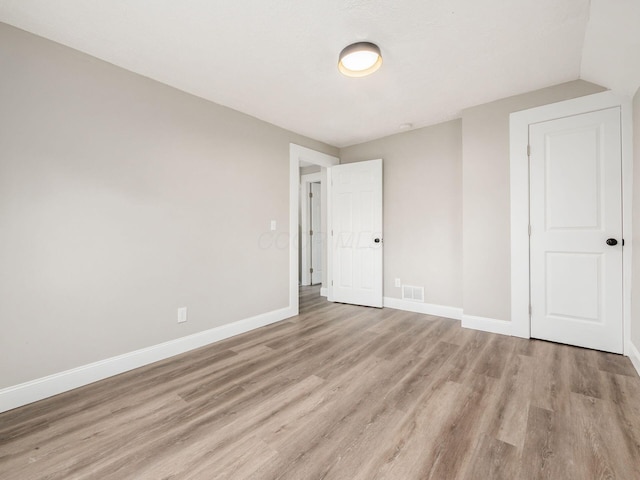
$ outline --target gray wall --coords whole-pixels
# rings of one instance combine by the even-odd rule
[[[0,388],[5,387],[288,306],[288,250],[270,245],[269,220],[278,221],[278,231],[287,234],[289,209],[289,141],[335,155],[338,150],[195,97],[27,33],[0,23],[0,323]],[[189,308],[188,323],[177,325],[175,310],[183,305]]]
[[[510,321],[510,219],[509,114],[514,112],[599,92],[606,89],[584,81],[578,80],[481,105],[465,110],[462,117],[463,159],[462,170],[463,224],[462,271],[464,297],[463,302],[464,314],[469,315]]]
[[[462,307],[462,260],[461,256],[462,240],[462,202],[461,177],[462,153],[461,119],[391,136],[365,143],[341,149],[340,156],[342,163],[354,162],[379,158],[383,158],[384,258],[384,296],[401,299],[401,290],[394,286],[394,278],[400,278],[404,284],[425,287],[425,302],[447,306]]]
[[[633,171],[633,182],[634,186],[633,197],[633,235],[632,244],[634,252],[632,258],[632,297],[631,320],[631,340],[635,347],[640,351],[640,87],[633,98],[633,139],[634,147],[633,156],[634,160]]]

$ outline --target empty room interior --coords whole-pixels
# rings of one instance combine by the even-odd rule
[[[85,1],[0,0],[0,478],[7,480],[56,479],[389,479],[393,480],[506,479],[640,479],[640,2],[636,0],[349,0]]]

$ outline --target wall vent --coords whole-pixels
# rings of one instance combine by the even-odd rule
[[[402,285],[402,299],[417,302],[424,302],[424,287],[412,286],[406,285]]]

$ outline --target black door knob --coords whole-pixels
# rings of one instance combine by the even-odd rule
[[[613,238],[610,238],[606,240],[607,245],[612,246],[613,246],[617,245],[618,241],[617,240]]]
[[[375,238],[374,241],[376,243],[380,243],[381,239],[379,238]]]

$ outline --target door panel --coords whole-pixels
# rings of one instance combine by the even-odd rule
[[[531,333],[533,337],[618,353],[622,352],[622,241],[620,115],[619,107],[606,110],[530,125],[530,215],[531,231],[530,248],[531,270]],[[608,238],[618,239],[618,245],[609,246],[606,242]]]
[[[594,124],[578,131],[568,132],[548,133],[546,137],[546,190],[545,188],[547,229],[599,229],[602,204],[600,195],[602,159],[598,146],[599,128]]]
[[[333,275],[332,300],[339,302],[378,307],[382,306],[382,160],[367,161],[331,167],[332,177],[331,197],[332,209]]]
[[[602,282],[602,254],[555,252],[546,252],[547,311],[551,317],[583,321],[600,321],[602,303],[600,286]],[[580,297],[581,301],[575,302],[576,298]]]

